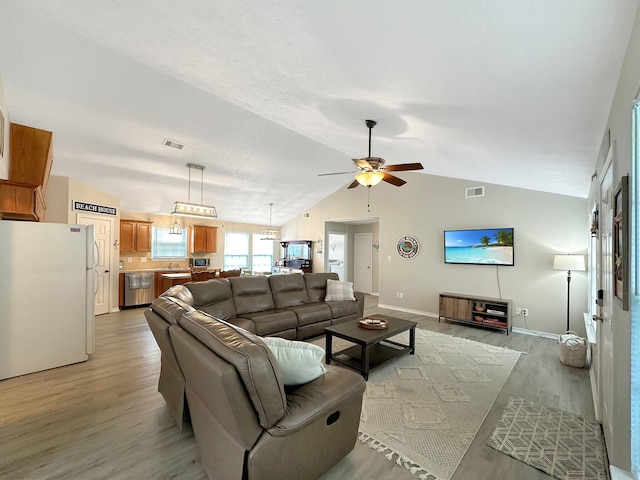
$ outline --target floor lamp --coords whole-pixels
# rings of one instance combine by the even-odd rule
[[[567,331],[570,331],[570,293],[571,271],[585,271],[585,263],[583,255],[554,255],[553,269],[567,271]]]

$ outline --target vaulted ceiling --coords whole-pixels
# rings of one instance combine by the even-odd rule
[[[208,0],[3,0],[0,4],[0,68],[10,120],[55,132],[53,174],[68,176],[120,198],[122,210],[167,214],[175,200],[188,200],[188,162],[205,166],[203,203],[216,205],[221,220],[266,224],[273,201],[273,225],[280,225],[353,180],[351,175],[317,176],[327,172],[355,170],[351,159],[367,156],[367,118],[379,122],[373,131],[372,155],[385,158],[388,164],[422,162],[427,173],[582,197],[586,196],[639,1],[635,0],[431,0],[383,1],[326,0],[319,2]],[[200,175],[192,178],[191,201],[200,201]],[[165,138],[186,144],[182,151],[162,146]],[[403,188],[384,184],[373,188],[393,189],[401,197]],[[397,174],[403,179],[421,173]]]

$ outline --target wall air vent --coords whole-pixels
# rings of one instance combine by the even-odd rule
[[[162,145],[180,150],[184,148],[184,144],[171,140],[165,138]]]
[[[485,186],[481,186],[477,187],[470,187],[465,189],[465,198],[468,198],[481,197],[485,196]]]
[[[302,218],[305,219],[311,218],[310,217],[310,213],[308,212],[306,212],[302,214]]]

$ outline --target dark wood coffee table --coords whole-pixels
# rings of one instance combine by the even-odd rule
[[[399,319],[383,315],[374,315],[388,320],[388,328],[380,330],[365,329],[358,326],[357,319],[325,328],[326,350],[325,360],[327,365],[333,361],[358,371],[367,381],[370,370],[383,363],[404,353],[415,354],[415,332],[416,322]],[[356,344],[357,345],[332,353],[332,340],[334,336]],[[409,346],[388,339],[391,337],[409,329]]]

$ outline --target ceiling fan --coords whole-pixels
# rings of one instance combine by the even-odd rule
[[[361,184],[370,187],[376,185],[382,181],[398,186],[404,185],[407,182],[387,172],[394,171],[404,171],[419,170],[423,169],[422,163],[412,163],[389,165],[385,166],[385,159],[371,156],[371,132],[377,123],[375,120],[365,120],[366,125],[369,129],[369,152],[368,157],[357,159],[353,159],[353,161],[359,169],[356,173],[355,179],[348,187],[349,189],[354,188]],[[321,176],[354,173],[352,170],[348,172],[339,172],[319,174]]]

